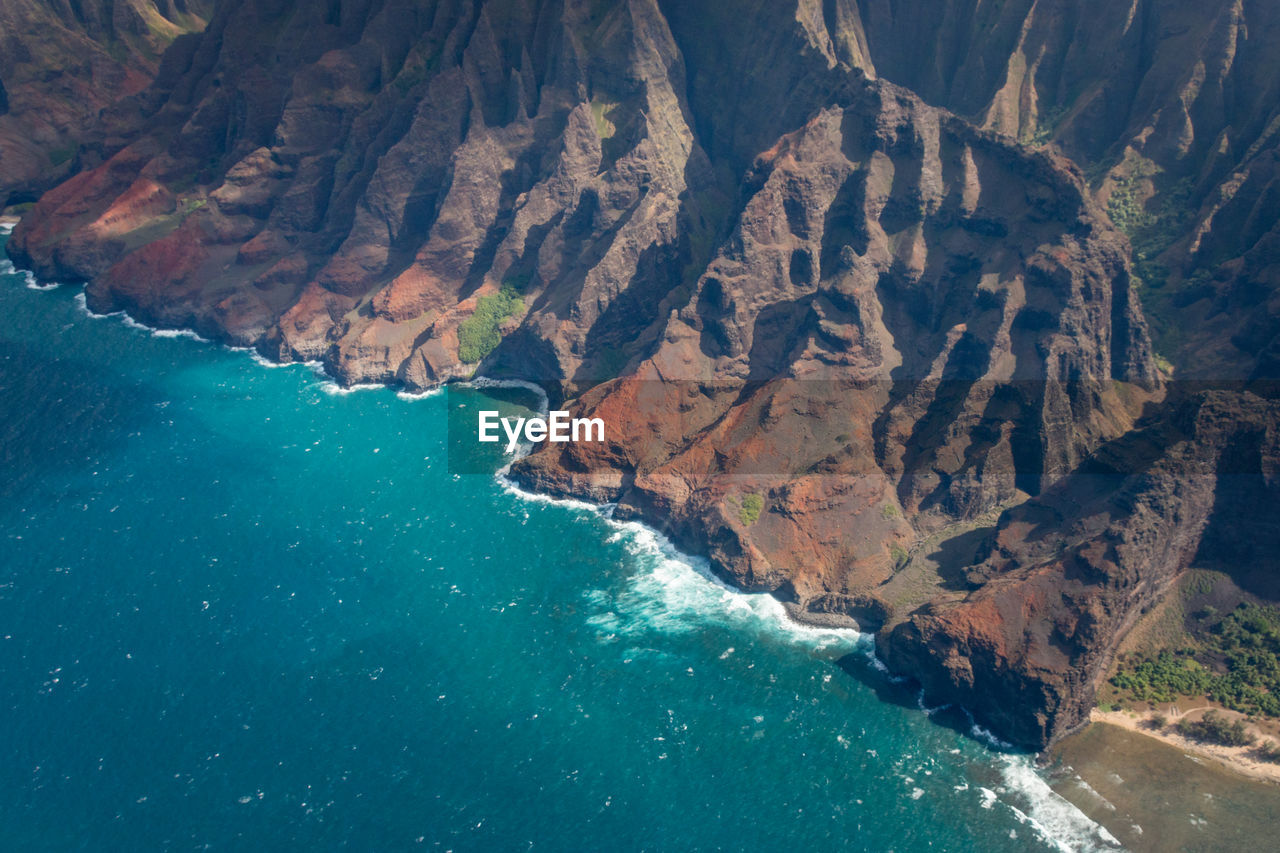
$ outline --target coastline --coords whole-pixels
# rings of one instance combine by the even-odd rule
[[[885,673],[889,672],[876,653],[873,632],[864,632],[852,618],[841,614],[813,613],[768,593],[754,593],[741,590],[719,574],[704,557],[683,551],[654,525],[645,520],[614,521],[611,505],[594,503],[582,498],[530,491],[508,476],[510,462],[494,474],[505,490],[525,500],[545,502],[586,509],[603,516],[612,524],[624,529],[629,525],[653,538],[659,550],[666,552],[712,583],[733,594],[745,596],[764,596],[770,603],[779,624],[799,633],[846,635],[859,645],[870,639],[866,652]],[[127,326],[160,337],[183,337],[247,354],[259,365],[266,368],[302,366],[311,370],[321,382],[325,393],[342,395],[363,390],[387,389],[406,401],[425,399],[442,392],[450,384],[482,390],[486,388],[517,388],[537,396],[540,410],[545,416],[550,403],[545,387],[531,380],[473,375],[470,379],[453,378],[430,388],[418,389],[390,383],[376,382],[345,385],[320,361],[282,361],[273,359],[255,348],[204,336],[189,327],[155,327],[135,318],[127,308],[99,314],[89,307],[82,289],[77,295],[80,310],[93,319],[117,317]],[[18,221],[18,217],[0,217],[0,236],[9,234]],[[531,446],[522,444],[512,462],[530,452]],[[56,283],[32,288],[39,290],[53,289],[62,285]],[[26,271],[34,282],[34,273]],[[990,741],[975,734],[978,740]]]
[[[848,652],[864,655],[877,670],[893,681],[901,680],[879,657],[874,633],[861,631],[854,620],[841,614],[812,613],[766,592],[747,592],[731,584],[705,558],[684,551],[653,524],[644,519],[613,520],[610,506],[567,496],[530,491],[505,476],[505,469],[494,473],[504,489],[521,499],[584,509],[604,517],[617,534],[633,537],[637,550],[677,564],[727,596],[719,602],[737,618],[746,615],[806,646],[829,653],[836,647],[846,647]],[[1115,840],[1106,827],[1083,814],[1070,801],[1055,793],[1029,756],[1016,751],[975,723],[970,715],[969,737],[992,750],[992,765],[1004,783],[989,795],[992,803],[1003,802],[1046,841],[1065,850],[1084,843],[1088,849],[1114,849]],[[448,383],[474,387],[517,387],[536,394],[543,409],[549,405],[543,387],[523,380],[480,377],[451,380],[429,389],[411,389],[388,383],[369,383],[346,387],[319,362],[285,362],[270,359],[255,348],[239,346],[225,340],[203,337],[190,328],[157,328],[135,319],[126,308],[100,315],[89,308],[82,289],[77,295],[80,310],[95,320],[114,316],[127,326],[161,337],[183,337],[248,354],[259,366],[275,368],[299,365],[311,369],[329,394],[343,394],[365,389],[385,388],[405,400],[425,399],[439,393]],[[935,709],[926,708],[920,700],[920,710],[927,718]],[[1021,809],[1003,798],[1012,793]]]
[[[1142,735],[1196,758],[1206,759],[1251,779],[1280,784],[1280,765],[1258,760],[1253,754],[1257,745],[1237,747],[1230,747],[1193,741],[1181,735],[1170,726],[1158,729],[1149,723],[1158,712],[1153,710],[1139,711],[1102,711],[1096,708],[1090,714],[1090,722],[1117,727],[1133,733]],[[1196,708],[1174,719],[1198,716],[1204,709]],[[1255,729],[1254,733],[1261,739],[1266,737]]]

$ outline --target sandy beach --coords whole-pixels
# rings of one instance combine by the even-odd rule
[[[1169,713],[1162,713],[1169,721],[1169,725],[1156,730],[1149,722],[1159,712],[1126,710],[1105,712],[1095,708],[1091,714],[1091,720],[1119,727],[1165,743],[1196,757],[1212,760],[1236,772],[1254,779],[1280,783],[1280,765],[1259,760],[1254,755],[1257,744],[1241,747],[1230,747],[1193,741],[1179,734],[1173,727],[1174,722],[1187,717],[1198,718],[1207,709],[1201,708],[1191,710],[1180,716]],[[1249,726],[1260,742],[1268,739],[1268,734],[1253,726]]]

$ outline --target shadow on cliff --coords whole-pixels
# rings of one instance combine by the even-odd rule
[[[876,666],[864,652],[854,652],[839,659],[835,662],[844,672],[873,691],[879,701],[925,714],[931,723],[951,730],[990,749],[997,749],[992,741],[975,732],[975,724],[970,714],[963,708],[953,705],[931,707],[924,703],[922,686],[913,679],[890,675]],[[1029,754],[1029,751],[1012,747],[999,750],[1011,754]]]
[[[1280,503],[1280,487],[1263,475],[1263,443],[1266,436],[1260,431],[1251,431],[1234,438],[1222,452],[1220,466],[1224,472],[1218,476],[1214,491],[1214,503],[1191,566],[1223,570],[1243,591],[1270,601],[1280,600],[1280,514],[1274,510]]]

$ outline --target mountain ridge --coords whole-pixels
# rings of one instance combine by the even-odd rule
[[[881,77],[907,62],[883,54],[882,3],[520,2],[371,2],[300,8],[267,0],[225,0],[202,35],[185,38],[167,53],[153,87],[113,107],[97,143],[102,162],[45,194],[12,235],[13,257],[46,278],[84,280],[94,310],[124,310],[155,326],[185,326],[283,361],[319,359],[344,383],[383,382],[419,390],[478,374],[542,382],[556,402],[611,423],[609,443],[543,449],[514,467],[517,480],[544,491],[619,503],[618,512],[650,521],[744,589],[773,592],[809,618],[842,617],[879,632],[886,660],[1019,743],[1039,747],[1079,725],[1125,628],[1194,557],[1195,548],[1105,550],[1130,520],[1170,541],[1199,542],[1209,525],[1203,507],[1221,478],[1202,476],[1186,505],[1145,479],[1187,457],[1211,468],[1225,435],[1274,435],[1272,404],[1245,391],[1194,397],[1158,370],[1125,237],[1112,224],[1084,173],[1055,147],[1020,145],[1000,120],[964,120]],[[1138,440],[1203,409],[1239,423],[1182,430],[1149,459]],[[1019,545],[1024,515],[1049,512],[1066,532],[1048,549]],[[1106,458],[1120,459],[1099,494],[1079,505],[1053,502],[1081,490]],[[1272,489],[1276,449],[1268,437],[1245,466]],[[940,540],[947,565],[912,591],[923,550]],[[497,343],[480,361],[461,361],[465,336]],[[1235,369],[1257,373],[1258,360],[1234,358]],[[926,96],[957,97],[919,80]]]

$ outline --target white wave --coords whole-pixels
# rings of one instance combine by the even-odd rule
[[[384,389],[388,386],[379,383],[359,383],[348,386],[344,386],[331,379],[327,379],[319,383],[318,387],[325,393],[332,396],[343,396],[362,391]]]
[[[614,532],[611,540],[623,542],[639,567],[617,594],[609,597],[597,590],[591,600],[601,609],[595,624],[613,634],[635,636],[651,632],[680,633],[699,630],[711,624],[733,627],[759,635],[766,634],[780,637],[812,650],[841,654],[872,646],[872,637],[853,629],[817,627],[798,623],[789,616],[780,601],[768,594],[743,593],[714,575],[707,561],[679,552],[668,538],[638,521],[618,521],[611,518],[612,505],[602,506],[572,499],[555,498],[525,491],[504,476],[500,481],[505,490],[525,501],[560,505],[568,509],[599,514]]]
[[[46,291],[55,289],[61,285],[60,281],[42,284],[31,270],[17,268],[9,258],[0,258],[0,275],[17,275],[21,277],[25,286],[29,289],[40,291]],[[2,234],[8,232],[0,232]]]
[[[1002,801],[1016,817],[1037,832],[1045,842],[1066,853],[1077,851],[1110,851],[1123,849],[1121,843],[1104,827],[1089,818],[1075,806],[1054,791],[1026,757],[1006,754],[999,756],[1001,774],[1006,786],[1002,790],[1008,799],[1015,800],[1017,804]],[[986,800],[987,788],[984,792],[984,807],[988,807]]]
[[[1082,778],[1076,775],[1073,781],[1075,785],[1099,802],[1104,807],[1113,812],[1117,811],[1117,807],[1099,793]]]
[[[614,504],[602,505],[526,491],[509,478],[510,463],[496,474],[503,490],[526,502],[558,505],[573,511],[599,514],[615,532],[612,539],[623,541],[641,568],[629,578],[621,591],[612,596],[601,590],[588,590],[583,597],[599,611],[587,620],[609,641],[650,632],[677,633],[697,630],[709,624],[719,624],[758,634],[779,636],[802,647],[841,654],[862,650],[875,668],[896,683],[907,679],[893,675],[875,653],[874,636],[851,629],[815,627],[796,622],[777,599],[767,594],[742,593],[713,574],[707,560],[682,553],[660,532],[639,522],[612,519]],[[1051,789],[1026,758],[1005,753],[998,755],[1006,787],[1001,789],[1021,801],[1026,810],[1004,803],[1015,815],[1048,843],[1064,851],[1101,851],[1123,849],[1116,838]],[[481,379],[470,383],[475,387],[521,387],[538,394],[544,415],[548,406],[543,389],[525,382]],[[1004,752],[1012,747],[970,719],[973,736]],[[992,808],[999,800],[996,793],[980,786],[982,808]],[[942,708],[926,708],[922,691],[917,702],[927,716]],[[516,458],[527,454],[529,447],[522,447]]]
[[[242,347],[228,346],[234,351],[246,353],[254,363],[263,368],[272,369],[292,368],[301,366],[309,370],[319,379],[329,379],[322,362],[318,360],[310,360],[301,362],[295,361],[276,361],[263,356],[255,347]]]
[[[59,282],[40,283],[34,273],[29,270],[15,271],[20,272],[24,280],[24,284],[27,289],[38,291],[50,291],[58,288],[63,284]]]
[[[89,308],[87,304],[87,297],[83,290],[75,295],[74,300],[82,313],[91,318],[100,319],[125,315],[123,310],[107,313],[98,313]]]
[[[194,331],[189,329],[160,328],[148,325],[138,321],[124,312],[115,312],[123,314],[122,321],[126,327],[147,332],[157,338],[177,338],[181,337],[188,338],[204,343],[212,343],[208,339],[204,338]]]
[[[558,497],[526,490],[509,478],[510,462],[496,474],[501,489],[527,503],[551,504],[558,505],[568,509],[600,514],[606,516],[610,516],[615,504],[596,504],[573,498]],[[527,453],[528,445],[521,446]]]
[[[984,742],[997,751],[1006,752],[1014,749],[1014,745],[1001,739],[977,723],[968,708],[960,707],[970,723],[970,734],[974,739]]]
[[[156,328],[152,330],[152,336],[160,338],[174,338],[183,337],[204,343],[211,343],[211,341],[203,337],[193,330],[189,329],[162,329]]]
[[[409,402],[421,401],[439,395],[445,390],[441,387],[437,387],[432,389],[418,392],[401,389],[396,392],[396,396],[400,399]]]
[[[254,347],[223,344],[226,349],[234,352],[247,354],[258,366],[269,369],[303,367],[309,370],[319,381],[317,385],[324,393],[333,396],[340,396],[366,390],[387,389],[392,387],[382,383],[360,383],[349,386],[341,385],[327,370],[321,360],[295,361],[274,361],[264,356]],[[444,389],[442,386],[419,392],[402,389],[395,392],[399,399],[409,402],[424,400],[442,393]]]
[[[922,687],[917,694],[917,707],[927,716],[932,716],[933,714],[951,707],[950,703],[948,703],[933,707],[928,707],[925,702],[925,691]]]
[[[611,518],[613,506],[603,507],[578,500],[558,498],[527,492],[504,476],[499,479],[505,490],[525,501],[560,505],[576,511],[598,513],[615,532],[613,538],[624,542],[640,568],[616,595],[593,589],[583,596],[598,612],[588,620],[608,641],[650,633],[680,633],[698,630],[712,623],[759,635],[768,634],[816,651],[846,654],[861,649],[879,669],[885,666],[874,656],[874,637],[854,630],[814,627],[795,622],[776,598],[766,594],[752,594],[739,591],[712,574],[708,561],[679,552],[667,538],[654,529],[635,521],[620,522]],[[1051,789],[1026,757],[1001,753],[996,756],[1005,785],[1001,790],[1013,803],[1003,802],[991,789],[979,788],[982,808],[990,809],[999,801],[1049,844],[1063,851],[1109,851],[1123,848],[1113,835]],[[971,733],[1001,751],[1011,747],[974,723]],[[926,715],[940,710],[925,708],[922,694],[918,701]]]
[[[362,391],[378,390],[389,388],[385,383],[357,383],[350,385],[344,385],[337,381],[337,377],[330,373],[322,361],[313,360],[300,363],[309,369],[319,381],[317,387],[326,394],[333,396],[344,396]],[[274,367],[288,366],[286,364],[273,364],[259,356],[255,359],[258,363]]]
[[[890,683],[899,684],[907,681],[907,677],[895,675],[883,661],[878,656],[875,651],[874,642],[868,652],[868,660],[873,669],[874,669],[886,678]]]
[[[544,416],[548,415],[549,407],[548,396],[543,388],[535,383],[524,380],[512,379],[493,379],[485,377],[477,377],[464,384],[477,389],[492,388],[519,388],[533,393],[539,400],[539,413]]]
[[[14,223],[0,223],[0,235],[9,235],[13,230],[15,226]]]
[[[771,595],[743,593],[712,574],[708,561],[680,553],[667,538],[639,522],[605,519],[643,569],[630,577],[623,589],[610,604],[626,618],[626,627],[633,632],[657,631],[675,633],[699,629],[708,624],[719,624],[738,628],[750,633],[776,635],[809,649],[845,653],[868,646],[872,638],[855,630],[813,627],[793,621],[779,601]]]

